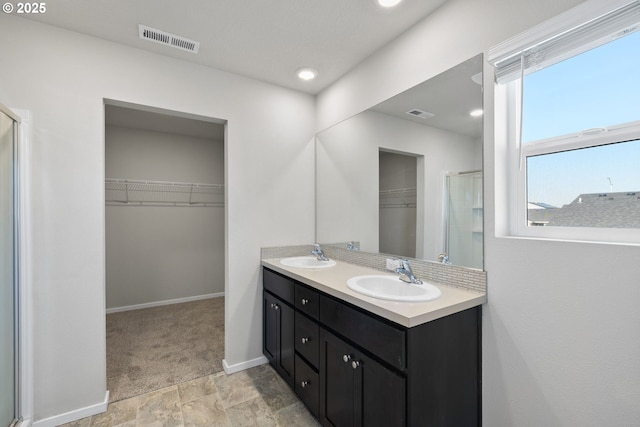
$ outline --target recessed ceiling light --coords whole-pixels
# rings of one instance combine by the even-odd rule
[[[481,109],[474,109],[476,110],[472,110],[469,114],[473,117],[479,117],[483,115],[483,110]]]
[[[316,78],[317,76],[317,72],[315,69],[307,67],[303,67],[298,69],[296,73],[299,78],[306,81],[312,80]]]
[[[388,8],[393,7],[399,4],[402,0],[377,0],[378,4],[383,7]]]

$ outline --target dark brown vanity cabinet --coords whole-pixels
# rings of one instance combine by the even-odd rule
[[[342,427],[393,427],[398,426],[421,427],[458,427],[477,426],[481,425],[480,307],[474,307],[411,328],[407,328],[264,268],[265,317],[264,352],[274,367],[292,386],[297,394],[323,426]],[[295,313],[279,316],[268,311],[279,301]],[[291,325],[285,327],[288,338],[283,340],[283,322]],[[277,333],[269,332],[273,327]],[[272,355],[279,352],[279,358]]]

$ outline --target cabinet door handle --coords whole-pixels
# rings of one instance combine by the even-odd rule
[[[349,355],[345,354],[344,356],[343,354],[343,360],[346,364],[347,363],[351,360],[351,355]]]
[[[304,388],[308,385],[309,385],[309,381],[306,380],[301,382],[301,387]]]
[[[310,338],[306,337],[302,337],[301,341],[303,345],[304,344],[305,344],[310,341]]]
[[[302,298],[301,301],[302,305],[305,305],[309,303],[309,300],[304,298]]]
[[[358,361],[352,361],[352,365],[351,363],[353,369],[355,370],[356,369],[360,366],[360,362]]]
[[[271,303],[270,306],[272,309],[274,308],[275,304],[273,303]]]
[[[279,309],[279,305],[278,304],[274,304],[274,309],[277,310]]]

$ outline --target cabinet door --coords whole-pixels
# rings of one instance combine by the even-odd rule
[[[274,308],[278,300],[270,294],[264,291],[263,296],[263,352],[264,354],[272,365],[277,364],[276,360],[278,356],[278,313]]]
[[[372,359],[360,354],[355,354],[353,362],[356,386],[356,411],[354,425],[369,427],[398,427],[406,425],[406,379]]]
[[[291,385],[293,385],[294,377],[294,310],[279,299],[267,292],[263,292],[263,352],[271,364],[282,377]]]
[[[320,401],[320,418],[323,426],[346,427],[354,426],[355,402],[354,377],[354,371],[350,363],[353,353],[353,349],[341,340],[321,328],[320,335],[321,343],[320,366],[320,384],[321,388]]]
[[[338,427],[400,427],[406,425],[406,379],[378,362],[363,354],[325,330],[321,328],[321,359],[320,364],[321,388],[320,414],[323,425]]]

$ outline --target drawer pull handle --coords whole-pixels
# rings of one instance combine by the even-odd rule
[[[302,337],[301,341],[303,345],[304,344],[305,344],[310,341],[310,338],[306,337]]]
[[[354,370],[358,368],[360,366],[360,362],[358,361],[352,361],[352,367]]]
[[[309,381],[306,380],[301,382],[301,387],[304,388],[308,385],[309,385]]]
[[[301,301],[302,305],[305,305],[309,303],[309,300],[304,298],[302,298]]]
[[[345,355],[347,354],[343,355],[343,360],[346,364],[347,363],[351,360],[351,355]]]

